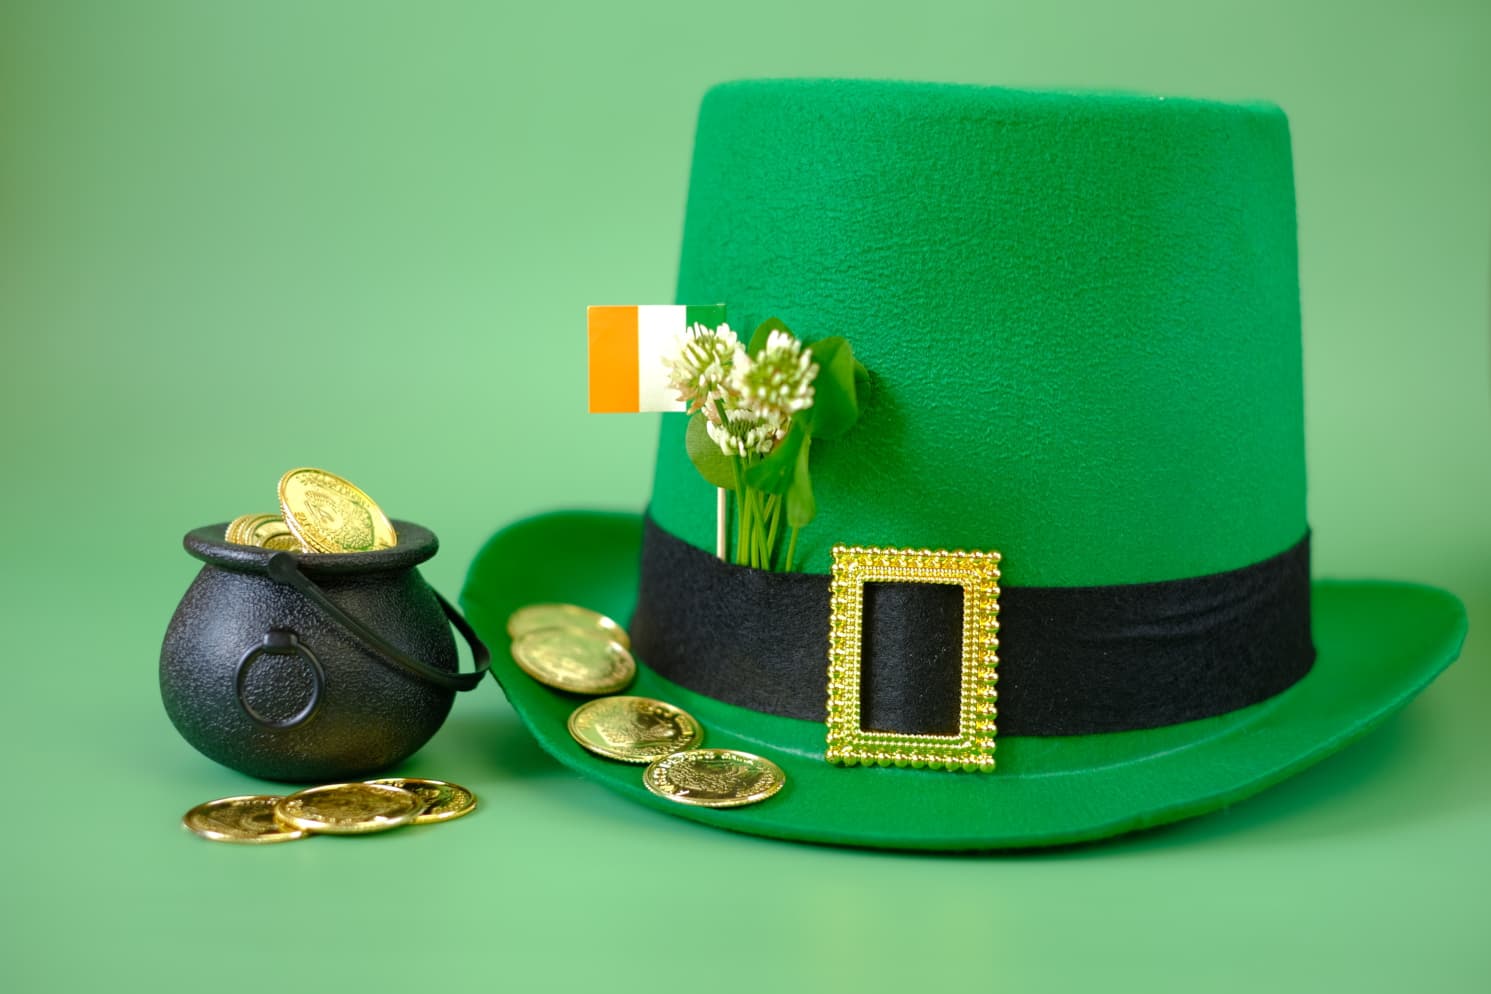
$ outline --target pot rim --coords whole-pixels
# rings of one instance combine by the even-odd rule
[[[410,569],[432,558],[438,550],[438,540],[432,531],[414,523],[395,519],[393,523],[397,536],[397,544],[391,548],[367,552],[339,553],[334,554],[290,552],[303,572],[309,575],[345,575]],[[190,555],[208,564],[240,572],[266,573],[270,557],[279,554],[276,550],[230,543],[223,539],[229,522],[195,528],[184,535],[183,546]]]

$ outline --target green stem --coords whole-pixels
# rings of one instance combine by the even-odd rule
[[[758,569],[768,568],[768,551],[764,543],[766,510],[765,505],[766,498],[764,494],[758,490],[752,490],[755,501],[753,511],[752,536],[754,557],[753,564]]]
[[[778,495],[773,495],[768,502],[769,527],[765,545],[766,553],[766,568],[770,569],[773,555],[777,542],[784,498]]]
[[[790,531],[790,537],[787,550],[784,572],[792,572],[795,552],[799,529],[798,527],[792,527]]]
[[[746,530],[749,508],[743,470],[740,457],[731,455],[731,461],[736,483],[736,514],[737,524],[734,563],[744,565],[747,550],[746,537]]]
[[[757,504],[755,511],[756,517],[754,522],[755,528],[753,535],[755,558],[755,565],[759,568],[764,568],[764,548],[765,525],[767,516],[766,509],[766,496],[758,491],[756,492]]]

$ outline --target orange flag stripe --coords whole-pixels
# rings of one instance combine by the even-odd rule
[[[592,306],[588,308],[589,366],[589,410],[594,413],[635,413],[639,411],[638,311],[637,306]]]

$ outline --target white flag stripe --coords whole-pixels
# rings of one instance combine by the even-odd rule
[[[638,410],[642,412],[663,412],[684,411],[685,405],[677,400],[676,393],[668,384],[668,370],[663,363],[663,357],[672,355],[678,336],[685,331],[686,307],[682,305],[639,305],[637,309],[638,377]]]

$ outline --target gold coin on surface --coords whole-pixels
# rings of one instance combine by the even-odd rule
[[[282,798],[265,795],[251,795],[224,798],[199,805],[186,813],[182,820],[183,826],[197,835],[215,841],[249,844],[263,844],[291,841],[303,838],[307,833],[303,830],[286,827],[277,822],[275,816],[275,805]]]
[[[557,627],[568,627],[588,631],[598,631],[629,650],[631,646],[630,637],[623,627],[611,618],[592,610],[571,604],[542,603],[527,605],[514,612],[508,619],[507,628],[510,638],[517,639],[534,630]]]
[[[540,683],[557,689],[579,694],[598,695],[615,693],[628,685],[636,675],[635,663],[628,649],[604,635],[571,628],[558,627],[533,630],[523,635],[512,644],[512,655],[518,666]]]
[[[330,834],[363,834],[391,829],[413,822],[424,808],[424,803],[414,793],[390,785],[357,782],[325,785],[306,789],[280,799],[274,810],[275,816],[282,824],[310,832]]]
[[[670,704],[655,699],[633,696],[612,696],[589,701],[576,708],[568,720],[568,731],[580,745],[594,754],[628,763],[650,763],[674,753],[694,748],[703,741],[703,727],[688,713]]]
[[[280,514],[245,514],[234,519],[228,526],[225,532],[224,540],[232,544],[252,545],[257,544],[254,540],[253,535],[254,531],[266,522],[282,521]]]
[[[423,824],[449,820],[460,817],[474,810],[478,801],[472,791],[459,785],[432,779],[392,777],[372,779],[368,783],[390,785],[410,792],[420,799],[424,806],[420,814],[415,817],[414,823]]]
[[[323,470],[299,467],[286,472],[279,482],[278,491],[283,519],[291,532],[310,551],[325,553],[360,552],[393,547],[398,542],[394,528],[377,504],[364,492],[348,481]]]
[[[674,754],[653,762],[643,773],[644,784],[652,793],[680,803],[717,808],[737,807],[762,801],[774,795],[785,784],[785,773],[773,762],[745,752],[721,749],[695,749]]]

